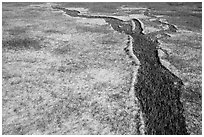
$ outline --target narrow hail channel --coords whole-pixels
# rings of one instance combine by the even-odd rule
[[[137,19],[132,19],[128,21],[124,21],[113,17],[102,16],[82,15],[79,11],[75,10],[69,10],[65,8],[54,6],[53,9],[61,10],[68,15],[73,17],[92,18],[99,18],[103,19],[108,23],[109,23],[114,30],[128,35],[128,39],[127,46],[124,50],[127,54],[132,60],[132,66],[133,70],[131,86],[129,91],[130,97],[130,101],[133,110],[136,102],[140,104],[141,111],[136,111],[139,112],[139,118],[141,122],[140,134],[157,135],[184,135],[188,134],[186,127],[185,118],[183,115],[183,106],[180,100],[180,95],[183,88],[183,84],[182,80],[175,75],[164,66],[162,64],[158,55],[158,41],[150,38],[150,34],[143,34],[143,23]],[[159,22],[169,26],[169,31],[176,31],[176,27],[172,25],[165,22]],[[154,15],[149,15],[147,10],[145,14],[149,16],[153,16]]]

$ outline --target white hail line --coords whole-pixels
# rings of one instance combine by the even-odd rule
[[[134,62],[136,63],[134,64],[140,65],[140,62],[139,61],[133,52],[133,46],[134,38],[133,40],[132,36],[128,35],[128,43],[127,47],[129,56],[131,56],[132,57]]]
[[[137,65],[133,65],[132,70],[133,71],[132,75],[131,86],[129,92],[130,100],[133,106],[136,106],[134,105],[139,104],[139,101],[135,95],[135,88],[134,86],[137,82],[137,75],[139,67],[140,62],[139,61],[135,55],[134,56],[133,49],[133,44],[134,40],[129,34],[128,37],[128,41],[127,45],[128,51],[129,56],[131,56],[133,60],[136,64]],[[136,115],[136,113],[139,113],[140,125],[139,130],[141,135],[145,135],[145,126],[143,114],[140,108],[138,111],[137,108],[135,107],[132,108],[135,109],[136,109],[133,113],[133,115]]]

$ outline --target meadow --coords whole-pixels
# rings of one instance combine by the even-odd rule
[[[131,61],[125,53],[123,49],[126,45],[127,39],[127,35],[116,32],[107,24],[100,20],[98,22],[66,16],[59,11],[53,10],[49,3],[3,3],[2,6],[2,133],[5,135],[16,135],[49,134],[47,135],[78,134],[106,134],[111,135],[120,134],[139,134],[138,123],[138,118],[133,113],[131,107],[130,97],[128,93],[131,83]],[[90,13],[99,13],[101,14],[127,16],[131,14],[143,14],[137,10],[132,10],[125,14],[123,10],[116,10],[122,6],[127,7],[142,7],[151,9],[151,13],[155,15],[161,15],[169,22],[175,24],[178,28],[178,32],[170,34],[170,38],[162,39],[161,47],[169,51],[170,57],[163,59],[169,69],[183,80],[185,84],[184,91],[181,99],[184,105],[186,121],[188,130],[191,134],[202,134],[202,90],[201,86],[202,80],[202,51],[202,35],[201,31],[202,25],[202,3],[111,3],[52,3],[65,7],[88,8]],[[141,18],[146,26],[146,32],[159,29],[159,24],[150,21],[149,18]],[[136,104],[136,110],[140,107]]]

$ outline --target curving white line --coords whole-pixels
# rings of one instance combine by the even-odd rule
[[[141,135],[145,135],[145,124],[143,114],[141,110],[141,108],[139,108],[139,111],[135,104],[140,104],[139,101],[135,95],[135,88],[134,86],[137,82],[137,78],[138,70],[140,66],[139,65],[140,63],[136,56],[134,55],[133,50],[133,44],[134,40],[129,34],[128,36],[128,40],[127,45],[128,53],[127,51],[128,56],[132,58],[135,63],[136,64],[132,66],[132,72],[133,70],[132,77],[129,93],[130,101],[133,111],[134,109],[133,114],[134,116],[139,114],[139,120],[140,124],[139,131]]]
[[[133,52],[133,46],[134,38],[133,40],[132,36],[128,35],[128,40],[127,45],[128,43],[127,47],[128,51],[127,55],[128,54],[130,58],[132,58],[134,62],[136,65],[140,65],[140,63],[138,59]]]

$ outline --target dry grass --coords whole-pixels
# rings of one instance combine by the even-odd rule
[[[45,4],[38,7],[29,7],[29,3],[15,4],[17,3],[3,3],[3,10],[2,14],[3,20],[3,25],[2,82],[2,122],[3,134],[107,134],[137,134],[135,122],[131,111],[128,107],[128,102],[129,98],[128,93],[131,75],[130,61],[125,54],[123,50],[125,46],[125,36],[114,31],[107,25],[101,25],[95,24],[88,26],[79,19],[64,16],[59,12],[54,12]],[[187,32],[179,37],[194,40],[196,40],[182,45],[184,41],[174,38],[166,40],[166,45],[173,53],[171,64],[175,65],[178,68],[183,80],[191,85],[187,86],[188,92],[184,93],[183,100],[184,100],[189,131],[193,134],[201,134],[201,87],[199,87],[201,82],[201,51],[200,35],[192,35],[187,37]],[[191,64],[184,64],[183,68],[180,70],[179,66],[187,60]],[[157,25],[149,22],[149,26],[154,27]],[[176,60],[182,59],[182,62],[174,61]]]
[[[3,19],[8,24],[3,27],[3,58],[3,82],[3,134],[100,134],[131,134],[135,131],[129,129],[134,118],[132,116],[130,111],[125,104],[128,99],[128,79],[130,79],[130,73],[126,57],[122,50],[125,45],[123,35],[115,34],[106,26],[96,26],[98,29],[94,33],[81,24],[76,24],[75,19],[71,20],[63,16],[59,16],[58,13],[51,12],[49,8],[43,7],[44,11],[38,7],[36,10],[30,9],[34,12],[41,11],[41,14],[36,17],[27,18],[27,15],[16,6],[4,4],[4,8],[9,7],[10,11],[3,11],[7,17]],[[112,43],[112,37],[107,37],[104,33],[104,28],[109,31],[110,35],[114,36],[116,42]],[[19,7],[29,12],[29,7]],[[103,36],[103,41],[97,41]],[[80,34],[78,30],[80,27]]]

